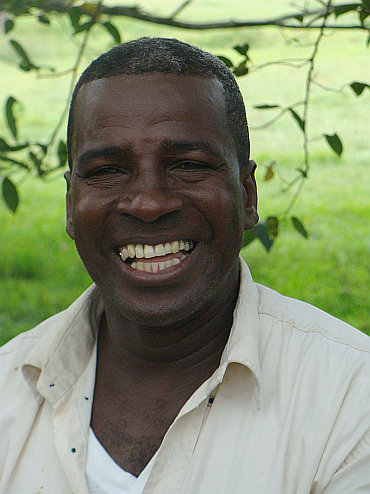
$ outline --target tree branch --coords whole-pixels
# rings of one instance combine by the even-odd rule
[[[141,20],[146,22],[180,28],[190,30],[202,30],[225,29],[245,27],[276,26],[297,29],[317,29],[321,27],[317,25],[312,25],[312,20],[304,25],[303,20],[313,16],[317,16],[316,20],[334,13],[333,6],[328,12],[327,8],[315,10],[309,10],[269,19],[262,19],[251,21],[234,21],[202,23],[192,23],[175,20],[173,14],[169,17],[159,17],[143,11],[138,7],[96,5],[96,12],[92,14],[91,3],[86,6],[82,5],[77,8],[86,15],[95,17],[98,12],[99,15],[104,14],[111,16],[122,16]],[[56,0],[47,3],[40,8],[45,12],[49,12],[68,13],[70,6],[61,1]],[[360,24],[353,24],[355,25],[339,24],[326,25],[327,28],[334,29],[359,29],[368,30],[368,28]],[[353,5],[347,3],[334,6],[337,8]],[[181,6],[181,10],[185,6],[190,2],[186,2]],[[302,22],[298,21],[300,16]],[[361,3],[357,4],[360,8]],[[175,14],[179,13],[176,10]]]
[[[304,162],[304,169],[299,171],[300,175],[298,176],[300,180],[297,190],[285,211],[284,212],[284,217],[290,212],[298,198],[303,188],[303,186],[307,178],[310,167],[309,139],[308,132],[308,115],[311,93],[312,86],[314,78],[313,77],[316,59],[319,47],[325,32],[327,20],[331,10],[331,4],[332,0],[328,0],[326,8],[326,15],[323,16],[323,21],[318,35],[310,58],[308,59],[309,65],[306,82],[305,97],[303,107],[303,140]]]
[[[172,14],[170,17],[170,19],[173,19],[183,11],[192,1],[193,0],[185,0]]]
[[[70,83],[69,91],[68,95],[64,109],[54,130],[51,136],[48,141],[48,147],[53,144],[62,125],[67,115],[69,109],[69,105],[76,81],[78,73],[78,69],[91,31],[91,27],[85,31],[84,35],[74,66],[72,70],[72,75]]]

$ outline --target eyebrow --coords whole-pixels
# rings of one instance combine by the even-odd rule
[[[176,154],[183,153],[191,151],[199,151],[213,156],[219,158],[224,155],[219,150],[215,148],[207,141],[200,140],[198,141],[175,141],[170,139],[166,139],[163,143],[160,148],[168,154]]]
[[[197,151],[205,153],[219,159],[223,157],[223,153],[213,147],[209,142],[201,140],[197,141],[177,141],[170,139],[166,139],[160,146],[159,150],[169,155],[174,155],[193,151]],[[132,158],[134,154],[133,147],[130,145],[110,146],[98,148],[84,152],[77,160],[77,166],[80,170],[90,161],[101,158],[110,158],[125,159]]]
[[[90,161],[95,159],[104,158],[127,158],[133,155],[132,147],[128,145],[122,146],[111,146],[98,148],[84,152],[77,160],[77,167],[82,168]]]

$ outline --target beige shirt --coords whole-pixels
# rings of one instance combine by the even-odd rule
[[[241,287],[230,336],[217,370],[188,400],[167,432],[155,459],[153,468],[143,492],[147,494],[370,494],[370,339],[344,323],[307,304],[282,296],[271,290],[253,283],[246,265],[242,260]],[[85,473],[87,442],[93,396],[96,360],[96,338],[98,322],[103,309],[98,289],[92,286],[68,309],[16,338],[0,349],[0,494],[88,494]]]

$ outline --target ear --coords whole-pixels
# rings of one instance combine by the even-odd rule
[[[66,231],[69,236],[74,240],[74,232],[72,216],[72,191],[71,193],[72,185],[72,176],[71,171],[66,171],[64,175],[64,177],[66,181],[67,186],[66,199]]]
[[[250,160],[247,165],[242,168],[241,173],[241,180],[245,193],[243,193],[244,208],[245,214],[245,230],[250,230],[259,222],[259,217],[257,211],[257,187],[255,177],[255,170],[257,166],[253,160]]]

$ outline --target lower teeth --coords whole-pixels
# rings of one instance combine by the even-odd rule
[[[166,262],[156,262],[152,263],[148,262],[142,262],[140,261],[136,262],[132,262],[131,267],[136,270],[156,273],[158,270],[161,271],[167,268],[178,265],[181,261],[177,258],[173,258],[175,259],[164,261]]]

